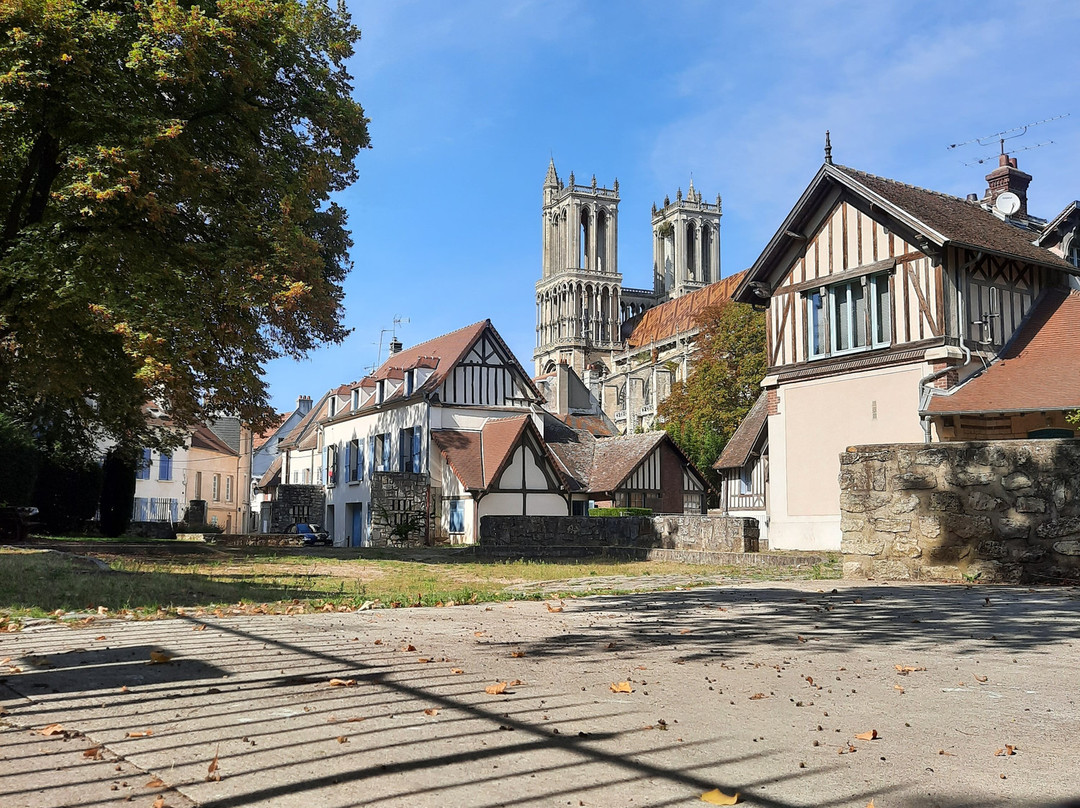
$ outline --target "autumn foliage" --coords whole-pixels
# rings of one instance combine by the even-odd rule
[[[765,351],[765,315],[748,305],[727,301],[702,311],[698,321],[699,333],[695,342],[696,352],[692,369],[687,378],[675,386],[667,399],[660,404],[658,412],[664,428],[697,467],[710,475],[713,482],[717,481],[711,467],[760,393],[760,384],[767,367]]]

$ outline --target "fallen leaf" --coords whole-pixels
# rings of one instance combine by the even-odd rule
[[[492,695],[498,695],[504,693],[507,687],[507,682],[498,682],[496,683],[485,687],[485,692]]]
[[[56,723],[45,726],[38,733],[44,736],[49,736],[61,734],[65,731],[61,724]]]
[[[352,687],[356,685],[356,679],[347,679],[333,678],[327,683],[331,686],[338,687]]]
[[[221,780],[221,776],[218,770],[219,766],[218,747],[215,751],[214,757],[208,766],[208,773],[205,779],[209,782],[211,781],[218,782]]]
[[[973,676],[977,682],[984,683],[988,681],[988,676],[982,676],[977,674]]]
[[[430,658],[426,658],[420,657],[422,658],[418,658],[418,663],[422,664],[426,664],[431,662],[432,661]]]
[[[88,759],[99,760],[103,759],[103,754],[101,746],[96,746],[85,750],[82,754],[83,757]]]
[[[345,736],[338,736],[336,741],[340,744],[344,744],[348,742],[348,738]]]
[[[159,796],[152,805],[152,808],[167,808],[164,797],[163,796]]]
[[[679,631],[679,635],[684,635],[690,633],[691,633],[691,629],[687,628],[684,628]]]
[[[906,675],[912,672],[921,671],[925,671],[927,668],[920,666],[908,666],[897,664],[893,666],[900,675]]]
[[[201,624],[192,628],[195,631],[203,631],[207,628],[206,624]]]
[[[894,684],[893,688],[899,692],[899,693],[903,694],[905,691],[904,687],[898,684]]]
[[[629,681],[625,681],[617,683],[611,683],[610,688],[611,692],[616,693],[632,693],[633,689]]]
[[[618,643],[614,642],[610,642],[605,646],[605,650],[612,650],[616,649]]]
[[[161,788],[166,786],[165,782],[159,778],[155,777],[146,783],[144,787],[156,789]]]
[[[873,799],[872,798],[868,804],[867,804],[866,808],[875,808]]]
[[[451,672],[455,674],[463,674],[464,670],[460,668],[453,668],[452,667]]]
[[[1016,754],[1017,746],[1007,744],[1003,749],[999,749],[995,752],[995,756],[1010,756]]]
[[[486,636],[484,631],[474,631],[474,636],[478,637],[482,637]]]
[[[797,641],[801,643],[805,643],[807,641],[806,640],[803,636],[799,635],[797,637]]]
[[[415,652],[416,650],[415,645],[409,644],[400,649],[404,652]]]
[[[120,687],[120,692],[125,693],[129,692],[129,688],[125,685]]]
[[[169,662],[173,657],[167,653],[159,651],[151,651],[150,656],[151,664],[163,664]]]
[[[146,737],[152,735],[152,730],[148,729],[148,730],[128,732],[126,733],[125,737],[132,738]]]
[[[871,730],[861,733],[855,735],[855,739],[868,741],[878,739],[878,734],[876,729],[871,729]]]
[[[525,683],[522,680],[516,679],[509,682],[507,686],[511,687],[519,686]]]
[[[554,613],[563,612],[563,606],[554,607],[549,603],[546,603],[547,611]]]
[[[97,613],[100,615],[105,615],[107,614],[109,610],[108,608],[103,606],[99,606],[98,608],[97,606]]]
[[[515,651],[511,652],[511,657],[514,658],[521,658],[525,656],[525,652],[523,651]]]
[[[954,754],[943,749],[942,749],[940,750],[939,750],[938,754],[944,756],[955,756]]]
[[[733,805],[739,802],[740,794],[738,791],[734,795],[730,795],[725,794],[718,789],[714,789],[700,795],[700,800],[707,803],[719,805]]]
[[[425,715],[432,716],[436,716],[439,712],[439,708],[429,708],[424,710]]]
[[[759,700],[767,698],[766,694],[758,692],[760,693],[756,693],[749,697],[749,700]]]
[[[96,636],[95,641],[103,641],[106,639],[106,635],[101,635],[97,637]]]

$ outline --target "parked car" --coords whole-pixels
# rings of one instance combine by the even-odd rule
[[[322,530],[320,525],[312,523],[295,523],[289,525],[285,530],[285,534],[296,534],[301,535],[304,546],[312,546],[321,544],[326,545],[332,545],[333,542],[327,531]]]

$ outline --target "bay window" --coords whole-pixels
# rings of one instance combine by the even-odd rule
[[[855,278],[851,280],[814,289],[806,293],[807,355],[810,359],[850,353],[888,346],[891,342],[891,320],[892,316],[889,272]]]

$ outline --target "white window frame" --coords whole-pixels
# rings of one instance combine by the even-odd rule
[[[889,272],[861,276],[814,289],[806,293],[804,308],[807,326],[807,358],[811,360],[854,354],[887,347],[892,344],[892,298]],[[865,314],[860,323],[855,316],[856,309],[851,291],[854,284],[860,284],[864,291],[863,295]],[[844,323],[835,322],[833,317],[840,293],[846,296],[847,310]],[[882,314],[888,317],[887,339],[878,339]],[[863,344],[854,345],[857,329],[864,331],[859,335]],[[842,336],[849,347],[839,348]]]

